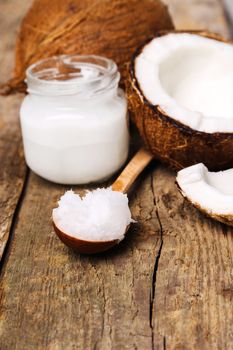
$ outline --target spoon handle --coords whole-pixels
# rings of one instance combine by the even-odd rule
[[[153,155],[149,152],[143,148],[141,148],[130,161],[119,176],[115,181],[112,186],[112,190],[121,192],[126,193],[134,182],[138,176],[143,170],[150,162],[153,158]]]

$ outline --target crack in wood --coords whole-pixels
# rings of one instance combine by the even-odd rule
[[[164,335],[163,340],[163,350],[166,350],[166,337]]]
[[[153,268],[152,281],[151,287],[150,302],[150,324],[151,332],[152,350],[154,349],[154,326],[153,322],[154,314],[154,308],[155,296],[156,284],[158,268],[163,245],[163,229],[161,221],[159,214],[156,197],[153,182],[153,173],[152,171],[151,178],[151,188],[153,196],[153,199],[154,205],[156,209],[155,211],[157,219],[159,224],[160,238],[160,244],[158,252],[155,258],[154,269]],[[163,348],[166,349],[166,342],[167,341],[163,342]]]

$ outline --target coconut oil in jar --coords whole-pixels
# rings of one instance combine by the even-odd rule
[[[40,61],[28,68],[26,75],[28,90],[28,94],[23,101],[20,112],[20,116],[26,162],[35,173],[48,180],[63,184],[80,184],[104,181],[117,171],[127,159],[129,142],[127,111],[127,103],[123,92],[118,86],[120,76],[116,64],[111,60],[97,56],[62,55]]]

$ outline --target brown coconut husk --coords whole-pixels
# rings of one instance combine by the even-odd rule
[[[200,211],[206,216],[211,218],[224,224],[229,226],[233,226],[233,215],[221,214],[214,213],[210,210],[207,209],[209,208],[203,208],[199,203],[195,202],[193,202],[191,198],[187,196],[186,195],[182,190],[177,182],[176,181],[176,185],[179,191],[186,201],[193,205],[196,208]]]
[[[65,1],[61,0],[36,0],[25,16],[22,22],[16,44],[14,77],[5,84],[0,86],[0,94],[8,94],[19,91],[24,92],[25,88],[24,80],[26,68],[38,60],[60,54],[93,54],[105,56],[116,61],[124,78],[126,74],[125,64],[129,61],[132,54],[136,47],[142,43],[147,37],[155,34],[158,30],[165,29],[173,29],[173,24],[166,6],[159,0],[69,0]]]

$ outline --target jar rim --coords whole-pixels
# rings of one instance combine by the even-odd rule
[[[28,87],[27,91],[33,94],[54,96],[75,94],[88,96],[95,94],[99,94],[117,87],[120,79],[120,75],[116,64],[113,60],[97,55],[81,55],[74,54],[70,55],[60,55],[54,56],[40,60],[29,66],[26,71],[26,82]]]

